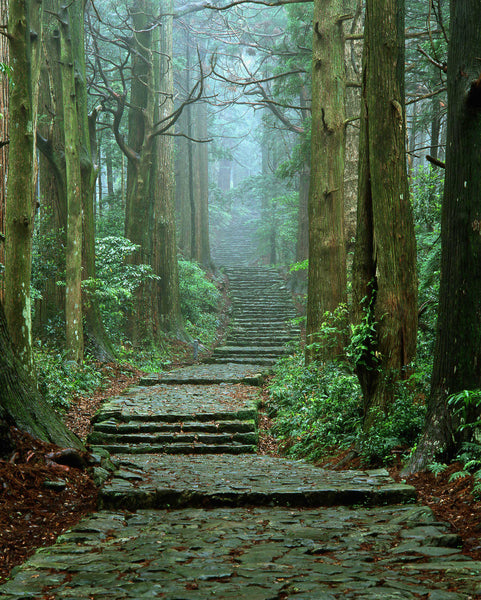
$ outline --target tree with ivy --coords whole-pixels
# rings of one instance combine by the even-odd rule
[[[364,397],[364,425],[367,432],[381,418],[388,414],[392,403],[396,381],[403,377],[406,369],[415,356],[417,328],[417,296],[416,245],[412,213],[409,197],[405,152],[404,69],[404,0],[368,0],[366,4],[362,85],[359,181],[357,228],[353,267],[353,297],[354,327],[362,352],[357,362],[357,370]]]

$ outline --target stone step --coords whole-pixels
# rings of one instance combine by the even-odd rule
[[[276,363],[278,358],[267,358],[256,355],[251,358],[245,357],[240,357],[238,358],[230,356],[228,357],[211,357],[204,360],[205,363],[210,364],[229,364],[246,365],[255,364],[265,366],[271,366]]]
[[[111,410],[106,406],[92,418],[92,423],[96,424],[100,422],[116,420],[120,423],[142,422],[161,423],[183,423],[194,419],[199,422],[226,421],[231,421],[236,420],[243,421],[257,419],[257,409],[253,407],[230,412],[201,412],[194,414],[191,412],[173,412],[165,413],[143,412],[140,409],[138,412],[125,414],[120,411],[115,409]]]
[[[176,386],[185,384],[192,385],[201,385],[207,387],[211,385],[222,384],[243,384],[251,386],[261,386],[267,376],[267,370],[265,366],[252,364],[245,365],[232,364],[218,365],[206,365],[200,364],[160,374],[155,373],[144,376],[140,381],[140,386],[158,386],[159,384]]]
[[[274,339],[270,336],[265,336],[253,335],[251,336],[227,336],[225,342],[225,346],[251,346],[272,347],[279,346],[279,344],[287,344],[296,338],[292,336],[278,336]]]
[[[253,356],[257,355],[265,357],[267,355],[274,357],[285,354],[288,350],[282,346],[269,346],[265,347],[259,346],[223,346],[215,349],[214,356]]]
[[[292,306],[279,306],[261,305],[249,308],[242,308],[239,306],[231,305],[231,313],[241,316],[246,316],[255,318],[259,316],[278,316],[279,318],[288,319],[296,318],[298,315],[297,311]]]
[[[222,421],[210,421],[206,422],[192,421],[168,423],[155,421],[153,422],[135,422],[123,423],[114,420],[96,423],[94,431],[112,434],[119,434],[144,433],[167,432],[178,433],[183,432],[206,433],[231,433],[256,432],[256,424],[254,419],[241,421],[236,420]]]
[[[327,471],[304,462],[264,456],[253,456],[243,452],[237,458],[231,455],[212,454],[208,456],[117,456],[121,470],[100,490],[100,503],[103,508],[115,509],[168,508],[195,506],[240,506],[245,505],[268,506],[277,505],[306,507],[341,505],[381,505],[415,501],[415,489],[409,485],[395,483],[384,469],[365,471]]]
[[[209,446],[221,446],[226,447],[230,444],[257,445],[257,435],[255,432],[237,433],[198,433],[194,432],[168,433],[138,433],[112,434],[94,430],[88,437],[88,443],[94,446],[110,446],[120,444],[129,446],[135,444],[153,447],[162,447],[183,445],[198,444]]]
[[[243,454],[247,454],[256,452],[256,446],[231,442],[227,444],[215,444],[211,445],[198,443],[178,444],[141,444],[137,443],[132,445],[119,443],[91,446],[92,452],[97,448],[101,448],[113,455],[121,454],[144,455],[159,454],[180,455],[203,454],[201,455],[218,454],[222,455],[229,454],[236,455]]]

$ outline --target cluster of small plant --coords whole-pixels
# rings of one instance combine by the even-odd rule
[[[274,376],[269,385],[270,409],[275,421],[274,430],[289,455],[314,460],[330,455],[334,451],[354,447],[366,464],[387,464],[393,459],[395,451],[408,448],[414,443],[421,431],[425,415],[425,405],[416,385],[412,381],[400,382],[396,388],[395,399],[388,414],[379,415],[378,425],[370,431],[367,437],[363,431],[363,408],[361,388],[349,362],[343,360],[326,362],[322,364],[312,363],[306,366],[303,353],[299,349],[277,363]]]
[[[81,366],[69,360],[57,349],[41,344],[37,344],[34,349],[38,386],[43,397],[55,408],[61,410],[68,409],[73,396],[81,394],[87,395],[97,389],[103,383],[103,375],[93,361],[86,359]]]
[[[158,371],[170,363],[172,347],[167,343],[158,347],[134,351],[125,338],[125,332],[128,312],[132,306],[135,289],[143,283],[156,278],[150,266],[144,264],[136,265],[128,264],[126,259],[137,250],[137,246],[121,235],[110,235],[96,239],[96,277],[85,280],[82,284],[84,294],[97,298],[106,331],[116,346],[119,360],[129,362],[146,371]],[[92,362],[87,360],[82,366],[75,367],[67,361],[60,349],[64,326],[61,315],[56,315],[43,324],[42,338],[50,340],[48,344],[38,343],[36,347],[36,360],[39,384],[43,394],[52,405],[60,409],[68,408],[73,395],[79,392],[91,392],[101,383],[101,377]],[[212,343],[216,336],[219,323],[218,315],[221,296],[214,283],[198,264],[184,260],[179,260],[180,300],[186,333],[206,346]],[[57,257],[61,254],[56,250],[58,242],[37,231],[34,248],[33,281],[33,299],[41,299],[40,289],[43,281],[50,279],[63,280],[64,266],[58,266]]]
[[[184,320],[186,331],[192,338],[197,339],[206,346],[212,343],[216,336],[219,323],[219,311],[221,299],[221,295],[213,280],[207,277],[205,272],[200,266],[193,262],[179,259],[179,285],[181,310]]]
[[[326,313],[323,324],[312,345],[316,353],[329,355],[334,347],[342,346],[343,350],[336,361],[305,366],[303,353],[298,350],[278,364],[275,375],[270,385],[271,408],[275,416],[277,434],[291,455],[316,459],[329,454],[334,449],[343,449],[354,445],[365,461],[371,463],[386,463],[393,459],[393,451],[414,445],[424,423],[425,411],[424,399],[427,393],[432,365],[437,297],[439,287],[440,227],[440,208],[443,179],[435,170],[420,168],[412,178],[413,211],[416,224],[420,286],[421,326],[419,333],[417,363],[411,367],[412,374],[408,381],[399,382],[388,414],[380,414],[376,426],[366,435],[362,428],[362,394],[355,370],[357,365],[369,358],[371,368],[376,368],[375,343],[372,320],[366,306],[366,318],[355,325],[350,324],[348,305],[342,305],[332,313]],[[300,263],[292,266],[293,271],[305,268],[305,264]]]
[[[461,392],[451,395],[448,402],[452,408],[455,419],[457,423],[457,434],[464,434],[469,441],[462,442],[461,449],[456,458],[456,461],[461,463],[462,467],[461,469],[452,473],[449,478],[449,482],[472,475],[473,479],[472,493],[477,499],[481,499],[481,439],[479,435],[479,431],[481,427],[481,418],[479,417],[481,410],[481,389],[475,390],[462,390]],[[437,475],[443,472],[448,466],[445,462],[433,462],[429,467],[431,472]],[[473,420],[472,417],[473,413],[479,416]]]

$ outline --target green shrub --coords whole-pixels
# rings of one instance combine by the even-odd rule
[[[347,447],[355,441],[361,426],[361,391],[357,378],[337,363],[328,363],[320,367],[313,363],[309,368],[304,367],[303,354],[299,352],[280,361],[276,368],[275,375],[269,386],[271,401],[271,409],[275,414],[275,432],[279,439],[287,443],[288,453],[294,456],[315,459],[325,454],[334,446]]]
[[[40,345],[35,348],[34,353],[39,390],[47,401],[56,409],[69,409],[72,396],[91,393],[101,385],[103,378],[102,374],[93,364],[86,361],[80,366],[73,362],[66,359],[65,355],[55,349]]]
[[[392,451],[397,448],[405,448],[413,445],[422,431],[425,419],[426,407],[423,397],[418,394],[416,386],[410,381],[401,381],[396,384],[395,398],[388,414],[380,413],[377,421],[377,425],[370,430],[368,438],[360,432],[359,438],[360,442],[361,455],[370,463],[389,463],[393,457]]]
[[[221,295],[213,281],[208,278],[202,268],[197,263],[180,259],[179,264],[179,279],[181,311],[184,318],[187,332],[194,338],[198,339],[204,344],[210,344],[214,338],[219,325],[218,312],[220,304]]]
[[[278,363],[274,376],[269,385],[270,410],[275,419],[274,431],[290,455],[300,458],[317,459],[328,454],[335,448],[342,449],[354,445],[365,461],[372,464],[386,463],[393,459],[392,451],[396,448],[409,446],[415,442],[422,429],[425,416],[425,405],[414,381],[399,383],[396,388],[395,400],[388,415],[380,414],[377,426],[365,436],[362,429],[363,413],[362,392],[357,378],[352,372],[347,363],[333,362],[320,365],[312,364],[307,368],[304,363],[303,353],[298,350]]]
[[[131,308],[134,291],[145,281],[156,278],[150,266],[145,264],[135,265],[126,264],[126,258],[136,251],[139,247],[126,238],[122,237],[109,236],[96,240],[96,279],[85,280],[82,284],[84,291],[95,296],[98,300],[104,323],[111,338],[118,341],[125,327],[127,311]]]

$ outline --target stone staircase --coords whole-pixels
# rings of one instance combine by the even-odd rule
[[[248,221],[238,215],[234,215],[229,226],[221,232],[217,234],[216,239],[212,247],[212,258],[215,264],[219,266],[228,266],[232,267],[245,266],[249,266],[255,263],[258,258],[258,253],[255,241],[255,237],[258,227],[258,215],[253,215]]]
[[[215,350],[210,361],[216,363],[226,363],[272,365],[287,352],[286,344],[298,338],[300,334],[300,328],[292,323],[292,319],[296,317],[296,311],[291,296],[278,272],[272,268],[261,266],[239,267],[224,267],[229,280],[230,295],[232,305],[231,324],[224,344]]]
[[[104,404],[93,420],[93,428],[88,440],[92,446],[104,449],[113,454],[238,454],[255,452],[257,442],[257,411],[258,391],[256,387],[240,384],[219,384],[193,385],[175,380],[172,374],[168,374],[168,383],[163,383],[161,378],[148,377],[138,386]]]
[[[275,269],[264,266],[247,266],[254,254],[253,229],[250,225],[231,229],[216,256],[217,260],[223,260],[228,264],[224,268],[229,280],[231,304],[231,323],[224,345],[217,348],[207,364],[171,372],[146,376],[140,381],[140,385],[107,402],[95,416],[88,440],[92,447],[106,449],[109,453],[118,455],[175,454],[241,454],[255,452],[257,443],[257,420],[258,386],[262,381],[262,372],[287,352],[286,344],[299,336],[299,327],[290,322],[296,315],[294,304],[281,276]]]

